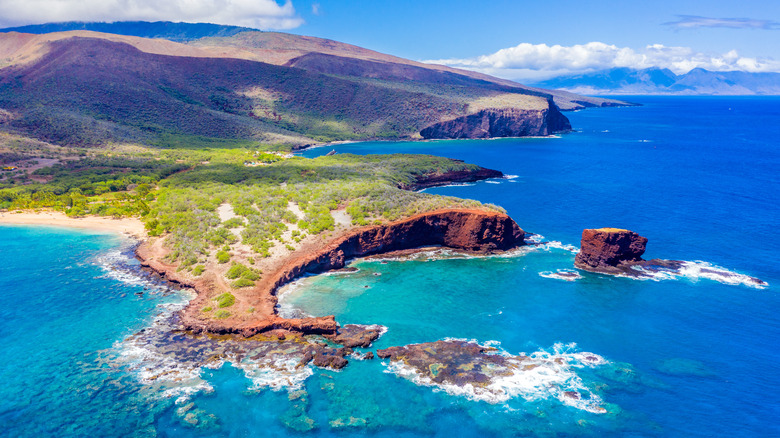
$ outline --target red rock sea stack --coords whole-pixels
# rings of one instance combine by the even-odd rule
[[[585,229],[582,235],[581,248],[575,259],[575,268],[596,272],[615,273],[621,265],[629,265],[643,261],[641,257],[644,253],[648,239],[628,230],[613,228],[602,228],[598,229]]]

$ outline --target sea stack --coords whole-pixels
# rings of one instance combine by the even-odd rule
[[[644,253],[648,239],[628,230],[615,228],[602,228],[598,229],[585,229],[582,234],[580,250],[575,259],[575,267],[588,271],[613,274],[623,272],[625,268],[642,261],[641,257]]]

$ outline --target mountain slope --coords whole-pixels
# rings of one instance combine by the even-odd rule
[[[245,31],[230,37],[205,38],[186,45],[166,40],[81,31],[36,35],[13,32],[0,35],[0,57],[7,65],[0,70],[0,129],[60,144],[75,145],[97,145],[109,142],[135,142],[157,144],[166,138],[191,136],[256,141],[297,146],[326,141],[345,140],[418,138],[483,138],[497,136],[548,135],[571,128],[552,99],[564,99],[568,108],[620,104],[616,101],[591,99],[566,93],[553,94],[499,79],[440,66],[431,66],[332,41],[292,35]]]
[[[188,45],[211,51],[219,50],[227,54],[232,48],[234,56],[282,65],[297,62],[300,68],[311,68],[313,64],[300,62],[309,55],[330,55],[345,59],[351,59],[382,63],[400,68],[400,66],[415,67],[431,71],[446,73],[484,83],[491,83],[523,92],[540,93],[553,96],[555,103],[563,110],[573,110],[597,106],[620,106],[628,103],[609,99],[579,95],[557,90],[546,90],[530,87],[508,80],[494,77],[481,73],[433,64],[427,64],[382,53],[345,43],[315,37],[294,35],[276,32],[263,32],[247,31],[228,37],[214,37],[191,41]],[[370,77],[364,73],[358,73],[357,76]],[[362,62],[363,66],[370,65]]]

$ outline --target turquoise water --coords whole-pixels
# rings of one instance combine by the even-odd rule
[[[341,372],[312,369],[296,374],[266,371],[239,361],[213,362],[206,367],[178,362],[165,350],[149,348],[154,333],[169,333],[171,313],[186,301],[186,293],[170,290],[139,275],[135,263],[128,259],[129,243],[117,237],[46,228],[0,227],[0,288],[5,291],[0,330],[6,365],[1,368],[0,427],[11,436],[411,436],[778,436],[780,409],[780,309],[777,231],[780,220],[780,148],[780,98],[635,98],[643,107],[586,110],[567,114],[578,131],[558,138],[346,144],[334,147],[339,152],[364,153],[410,152],[443,155],[501,170],[512,178],[428,190],[502,205],[523,229],[542,235],[547,244],[506,257],[469,258],[438,251],[406,259],[358,261],[356,273],[307,277],[285,289],[282,312],[336,315],[341,323],[382,324],[388,331],[371,349],[454,338],[501,346],[502,351],[565,359],[562,366],[541,369],[548,374],[501,381],[489,395],[452,387],[429,386],[407,370],[391,368],[387,362],[354,360]],[[629,228],[649,238],[647,256],[691,261],[684,277],[641,281],[583,273],[572,282],[555,275],[558,270],[570,269],[582,229],[606,226]],[[702,274],[700,269],[715,266],[725,272],[755,276],[771,285],[756,289],[734,277]],[[560,396],[573,389],[592,397],[604,413]],[[604,360],[589,366],[576,360],[585,351]],[[327,153],[332,147],[305,151],[307,157]],[[169,350],[185,342],[173,336]],[[127,339],[144,328],[144,335]]]

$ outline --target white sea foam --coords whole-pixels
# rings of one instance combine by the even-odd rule
[[[643,279],[650,279],[655,281],[674,280],[684,278],[693,282],[697,282],[702,279],[707,279],[730,285],[741,285],[758,289],[763,289],[768,288],[769,284],[759,279],[743,274],[703,261],[683,261],[681,267],[677,270],[662,269],[656,270],[643,269],[639,267],[634,268],[642,273],[646,277]]]
[[[260,391],[267,388],[274,391],[287,390],[291,391],[302,389],[306,379],[313,375],[313,371],[310,366],[298,367],[299,359],[297,358],[285,356],[273,356],[269,357],[265,357],[259,360],[252,360],[246,359],[238,363],[235,363],[234,366],[243,370],[246,377],[252,381],[252,385],[249,389],[253,391]]]
[[[485,180],[485,183],[494,184],[501,184],[501,182],[500,181],[490,180]]]
[[[555,250],[564,250],[575,254],[579,252],[579,248],[573,245],[563,243],[559,241],[545,241],[545,236],[537,234],[527,235],[525,239],[526,244],[532,245],[534,249],[546,251]]]
[[[420,193],[430,188],[434,188],[453,187],[468,187],[477,185],[474,183],[456,183],[452,182],[454,183],[450,183],[443,185],[438,185],[434,187],[429,187],[418,190],[417,192]]]
[[[388,331],[389,330],[387,326],[385,326],[378,324],[368,324],[370,325],[362,324],[350,324],[362,327],[368,330],[379,329],[379,335],[378,339],[385,335]]]
[[[412,253],[399,256],[380,256],[372,257],[370,261],[386,262],[391,261],[428,261],[450,259],[466,259],[477,258],[478,256],[462,253],[448,248],[436,248],[422,251],[416,251]]]
[[[157,313],[147,327],[124,340],[115,342],[111,349],[107,351],[110,363],[128,372],[149,389],[151,398],[177,398],[176,404],[185,403],[194,393],[214,391],[212,386],[201,376],[203,369],[218,369],[228,362],[241,369],[252,382],[252,391],[267,388],[274,390],[301,388],[305,380],[314,373],[310,366],[298,367],[300,359],[300,348],[278,349],[275,345],[269,350],[267,345],[238,343],[234,346],[225,346],[223,341],[215,341],[208,338],[194,338],[176,339],[184,335],[175,332],[180,328],[175,314],[185,308],[194,295],[190,290],[172,290],[163,283],[156,282],[139,271],[137,266],[128,263],[128,252],[120,250],[102,254],[95,262],[106,269],[106,276],[133,286],[144,286],[146,290],[164,292],[166,302],[157,305]]]
[[[114,344],[113,349],[118,354],[117,363],[134,373],[140,382],[151,387],[156,387],[160,389],[157,395],[162,398],[177,397],[187,397],[202,390],[208,392],[213,390],[210,384],[200,377],[201,367],[197,364],[178,361],[172,356],[163,354],[150,345],[150,338],[145,335],[137,335]],[[144,332],[152,333],[151,338],[156,333],[168,333],[175,328],[170,324],[171,316],[176,312],[184,308],[189,300],[189,294],[182,292],[180,301],[158,305],[160,311],[151,324]],[[216,366],[222,366],[221,360]]]
[[[418,385],[431,387],[437,390],[442,390],[451,395],[464,397],[476,401],[483,401],[494,404],[506,402],[514,398],[522,398],[527,401],[547,399],[556,399],[561,403],[582,410],[595,413],[605,413],[606,409],[602,407],[603,400],[585,385],[575,369],[590,368],[609,364],[604,358],[593,353],[573,351],[575,344],[555,344],[550,352],[541,350],[528,355],[513,356],[502,350],[496,353],[507,357],[507,368],[498,367],[490,377],[490,383],[484,386],[475,386],[471,384],[458,385],[450,383],[436,383],[430,377],[420,374],[415,368],[400,361],[393,361],[387,364],[386,372],[392,373],[411,381]],[[495,347],[501,345],[496,340],[481,345]]]
[[[505,175],[504,178],[508,180],[513,180],[519,178],[519,175]]]
[[[131,286],[137,286],[154,293],[162,292],[166,293],[170,292],[170,288],[163,283],[156,281],[148,276],[141,274],[137,263],[129,254],[132,250],[131,245],[134,243],[129,241],[117,249],[104,252],[95,257],[91,262],[101,267],[104,273],[100,278],[107,278],[115,280]]]
[[[568,281],[575,281],[582,278],[578,271],[571,269],[559,269],[556,271],[545,271],[538,273],[541,277],[561,280]]]

